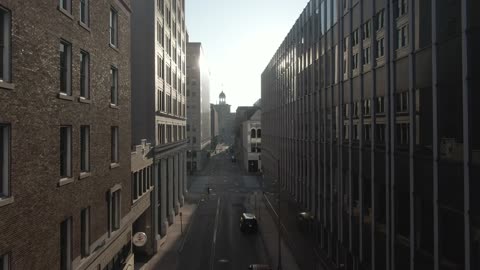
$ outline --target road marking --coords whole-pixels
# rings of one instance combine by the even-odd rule
[[[210,261],[210,270],[213,270],[214,268],[215,249],[216,243],[216,238],[218,226],[219,216],[220,209],[220,205],[221,197],[217,199],[217,205],[215,221],[213,238],[212,245]]]

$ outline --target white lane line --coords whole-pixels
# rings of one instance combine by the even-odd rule
[[[216,245],[216,239],[218,226],[219,218],[220,206],[221,196],[217,201],[217,205],[215,221],[213,238],[211,251],[210,264],[210,270],[213,270],[214,268],[215,249]]]

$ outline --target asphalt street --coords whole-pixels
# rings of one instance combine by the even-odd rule
[[[247,175],[240,167],[240,163],[233,163],[225,152],[212,157],[204,170],[189,179],[191,185],[189,191],[191,196],[198,198],[198,207],[183,248],[180,254],[178,270],[234,270],[247,269],[250,264],[257,263],[266,263],[267,260],[263,243],[259,234],[243,234],[239,228],[239,220],[241,215],[245,210],[245,203],[250,193],[260,189],[255,176]],[[208,187],[212,189],[209,195],[207,191]]]

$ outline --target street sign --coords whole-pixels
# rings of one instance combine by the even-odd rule
[[[137,232],[133,237],[132,241],[135,246],[140,247],[144,246],[146,244],[147,240],[147,235],[143,232]]]

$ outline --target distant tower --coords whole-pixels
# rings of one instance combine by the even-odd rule
[[[226,104],[226,97],[223,91],[222,91],[219,96],[219,104],[224,105]]]

